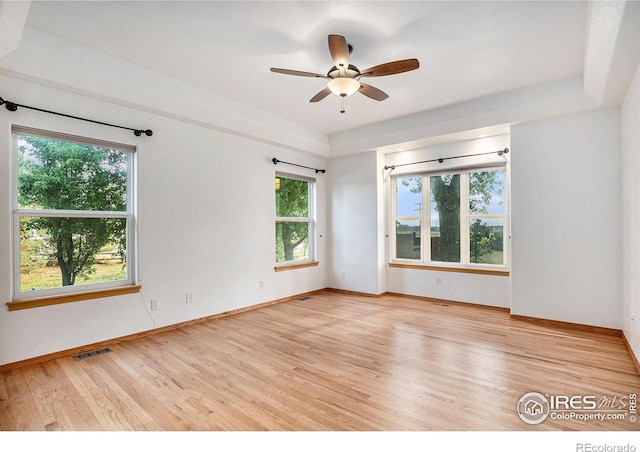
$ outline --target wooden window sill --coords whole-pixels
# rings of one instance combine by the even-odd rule
[[[495,276],[509,276],[510,272],[507,270],[497,270],[486,268],[459,267],[422,264],[409,264],[394,262],[390,262],[388,267],[395,268],[415,269],[422,270],[439,271],[486,275]]]
[[[319,262],[306,262],[308,263],[298,264],[286,265],[278,266],[274,267],[275,272],[279,272],[298,269],[302,268],[315,267],[319,265]]]
[[[91,291],[45,297],[23,300],[15,300],[7,303],[8,310],[12,311],[66,303],[82,301],[93,299],[109,297],[135,293],[141,292],[141,285],[130,285],[115,288]]]

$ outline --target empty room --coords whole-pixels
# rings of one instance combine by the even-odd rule
[[[636,404],[640,382],[640,2],[630,1],[334,1],[0,1],[0,431],[141,432],[593,432],[620,439],[620,448],[640,430]],[[590,445],[573,443],[570,450],[589,450]]]

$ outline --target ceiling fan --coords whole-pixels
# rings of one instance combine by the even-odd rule
[[[382,101],[389,97],[386,93],[379,89],[361,82],[361,78],[368,77],[375,77],[391,75],[414,70],[419,67],[419,61],[414,58],[384,63],[361,71],[355,66],[349,63],[349,57],[353,49],[343,36],[331,34],[328,38],[329,51],[334,63],[334,65],[326,75],[289,69],[271,68],[272,72],[298,76],[321,78],[329,80],[326,87],[310,99],[310,102],[318,102],[333,93],[339,96],[343,99],[348,96],[357,92],[377,101]],[[345,113],[343,100],[341,113]]]

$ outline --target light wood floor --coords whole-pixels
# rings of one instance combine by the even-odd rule
[[[640,424],[623,421],[586,422],[549,419],[533,427],[520,420],[515,407],[521,395],[533,391],[549,394],[623,396],[640,391],[640,379],[621,337],[536,325],[513,319],[505,311],[455,304],[439,303],[393,296],[369,298],[324,291],[308,299],[287,302],[224,318],[201,323],[111,347],[113,352],[79,361],[62,358],[0,374],[0,430],[154,430],[297,430],[419,431],[434,430],[639,430]]]

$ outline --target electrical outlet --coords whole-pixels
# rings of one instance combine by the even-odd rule
[[[150,305],[151,310],[158,310],[159,308],[159,299],[151,299],[151,307]]]
[[[192,293],[188,292],[187,294],[186,292],[186,302],[187,304],[191,304],[193,302]]]
[[[345,273],[346,272],[342,271],[340,276],[341,278],[345,278]]]
[[[438,285],[442,285],[442,278],[437,278],[436,280],[436,284]]]
[[[264,281],[260,280],[259,283],[259,289],[264,289]]]

